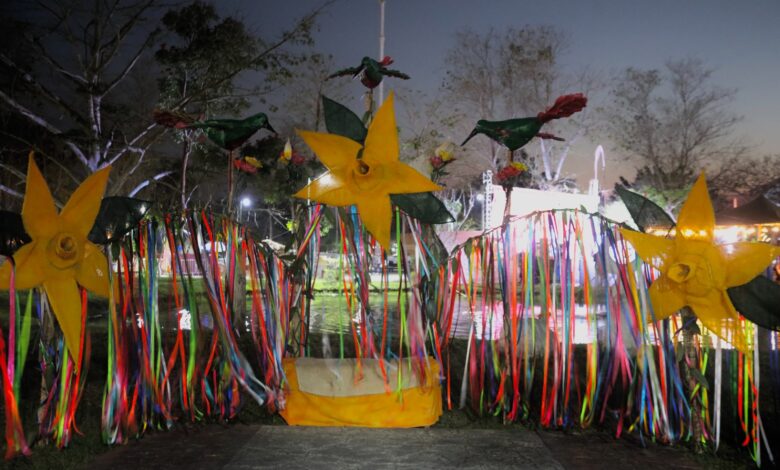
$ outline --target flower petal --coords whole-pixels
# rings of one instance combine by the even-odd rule
[[[726,261],[726,273],[725,286],[730,287],[742,285],[749,282],[767,268],[771,263],[774,258],[780,255],[780,249],[771,245],[763,243],[739,242],[729,245],[723,245],[719,247],[721,250]]]
[[[51,192],[34,159],[34,153],[30,152],[28,159],[28,167],[25,194],[22,210],[22,218],[25,229],[32,238],[49,237],[58,231],[58,213]]]
[[[63,229],[73,232],[82,238],[86,238],[93,226],[100,209],[101,203],[105,190],[111,166],[96,171],[85,180],[72,194],[62,211],[60,216],[63,223]]]
[[[684,294],[679,288],[677,284],[671,281],[666,276],[662,276],[655,280],[649,289],[650,299],[653,307],[653,311],[655,320],[662,320],[672,315],[681,309],[686,305],[686,299]]]
[[[620,231],[622,235],[633,247],[643,261],[660,270],[674,252],[675,245],[673,240],[646,234],[637,231],[621,228]]]
[[[386,250],[390,248],[392,216],[391,204],[389,196],[385,195],[378,195],[373,198],[365,198],[357,203],[359,215],[365,227],[380,244]]]
[[[95,294],[102,297],[108,297],[109,293],[108,263],[106,258],[99,248],[90,242],[84,243],[84,257],[80,264],[76,274],[76,280],[78,284]]]
[[[401,162],[398,162],[389,166],[388,176],[389,180],[388,184],[385,186],[390,194],[418,193],[422,192],[437,191],[444,188],[436,184],[413,168]]]
[[[739,320],[739,316],[725,291],[717,291],[713,290],[709,295],[702,297],[695,297],[689,296],[688,301],[689,305],[693,310],[697,317],[705,327],[721,338],[729,342],[736,348],[743,352],[748,352],[748,342],[744,333],[744,329]]]
[[[294,197],[302,199],[310,199],[314,201],[333,206],[346,206],[355,204],[359,201],[354,190],[347,183],[346,178],[340,176],[336,173],[329,171],[313,181],[311,183],[294,194]]]
[[[20,247],[13,255],[16,266],[15,273],[15,289],[24,290],[32,288],[40,284],[43,280],[45,275],[45,271],[43,267],[45,252],[45,248],[35,250],[38,245],[34,239],[33,241]],[[10,280],[11,264],[10,260],[6,260],[0,267],[0,289],[6,290],[10,288]]]
[[[694,184],[686,200],[681,209],[677,223],[677,235],[687,239],[697,239],[712,242],[714,234],[715,220],[714,210],[710,199],[704,174],[702,173]]]
[[[311,149],[326,167],[331,170],[348,167],[357,157],[358,153],[362,147],[359,143],[340,135],[324,133],[304,131],[296,130],[298,134]]]
[[[369,165],[374,165],[378,163],[386,164],[398,161],[399,153],[398,133],[393,106],[394,102],[394,97],[392,91],[377,111],[368,129],[363,157]]]
[[[77,362],[81,335],[81,300],[78,287],[74,279],[69,278],[51,278],[44,281],[44,287],[54,314],[64,334],[66,345],[72,358]]]

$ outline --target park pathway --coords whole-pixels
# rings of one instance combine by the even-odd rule
[[[210,425],[187,429],[179,428],[167,433],[156,433],[98,456],[85,467],[91,470],[126,468],[185,469],[247,469],[276,468],[288,470],[299,469],[494,469],[498,468],[529,469],[606,469],[615,470],[624,468],[659,469],[694,469],[705,468],[685,450],[659,446],[644,448],[625,440],[617,440],[599,432],[588,432],[576,435],[566,435],[556,432],[535,432],[518,426],[499,429],[449,428],[407,429],[317,428],[236,424],[228,426]]]

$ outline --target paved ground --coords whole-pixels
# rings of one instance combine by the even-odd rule
[[[657,446],[645,449],[627,440],[617,440],[595,431],[572,436],[556,432],[534,432],[518,426],[499,429],[458,429],[438,428],[401,430],[349,428],[311,428],[237,424],[229,426],[212,425],[151,435],[99,456],[85,468],[92,470],[124,468],[187,469],[252,469],[269,468],[298,469],[348,469],[359,468],[382,469],[447,469],[456,468],[479,469],[511,468],[556,469],[617,469],[637,467],[643,470],[657,468],[696,469],[703,468],[686,450]]]

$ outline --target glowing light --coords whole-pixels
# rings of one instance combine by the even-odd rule
[[[245,196],[241,200],[241,206],[245,208],[250,207],[252,203],[251,199],[250,198]]]
[[[716,230],[716,238],[724,244],[728,244],[735,243],[741,240],[742,230],[740,227],[734,226],[729,227]]]
[[[189,311],[185,309],[178,310],[178,315],[179,319],[178,324],[180,330],[189,331],[191,330],[192,321],[192,317]]]

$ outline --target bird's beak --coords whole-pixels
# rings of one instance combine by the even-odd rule
[[[475,128],[463,142],[461,145],[462,146],[463,146],[471,139],[479,133],[477,129]]]
[[[273,128],[270,124],[266,124],[266,129],[274,134],[278,135],[278,134]]]

